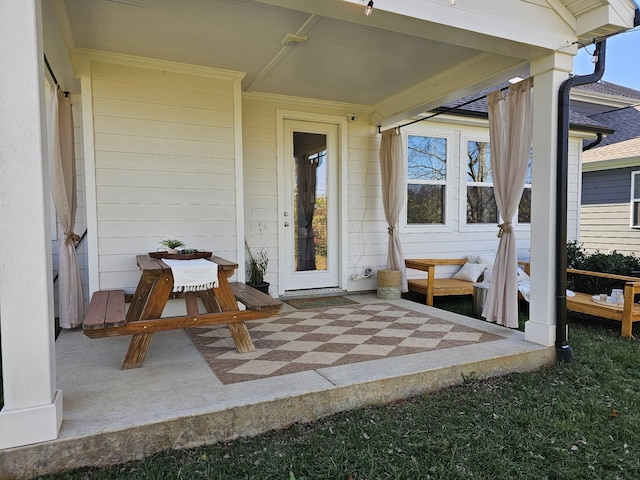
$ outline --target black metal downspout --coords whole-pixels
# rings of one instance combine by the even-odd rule
[[[599,133],[596,133],[597,137],[594,141],[584,146],[583,145],[582,151],[584,152],[593,148],[597,146],[602,142],[603,138],[603,134],[601,132],[597,132]]]
[[[604,74],[606,45],[606,39],[596,43],[595,54],[597,60],[593,74],[572,77],[563,82],[559,91],[557,160],[556,199],[556,334],[556,349],[559,360],[569,363],[572,359],[572,351],[567,342],[566,276],[567,262],[567,196],[568,156],[569,116],[569,98],[571,87],[598,82]]]

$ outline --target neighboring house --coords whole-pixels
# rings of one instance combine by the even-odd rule
[[[51,243],[54,237],[43,150],[45,54],[62,89],[71,91],[76,125],[76,157],[80,182],[76,234],[87,228],[86,251],[88,290],[123,288],[132,291],[140,277],[134,255],[155,250],[162,238],[180,238],[193,248],[210,248],[220,256],[244,265],[244,241],[269,251],[268,278],[275,296],[301,289],[332,288],[344,291],[373,290],[375,279],[354,280],[352,275],[386,266],[388,236],[381,198],[378,125],[385,131],[458,99],[527,73],[535,79],[531,207],[522,207],[516,233],[521,255],[532,259],[532,303],[524,338],[549,347],[555,343],[553,221],[556,216],[555,168],[558,134],[556,127],[559,87],[569,75],[578,43],[634,27],[637,7],[631,0],[523,0],[470,2],[377,0],[373,15],[365,18],[362,0],[213,0],[203,1],[5,0],[0,23],[0,44],[13,46],[1,50],[0,191],[3,248],[0,252],[0,304],[5,405],[0,414],[0,449],[56,438],[63,417],[62,392],[56,390]],[[409,179],[411,194],[399,226],[405,256],[443,257],[490,250],[497,246],[496,215],[468,200],[472,192],[481,196],[491,188],[490,180],[465,166],[469,157],[486,166],[488,134],[486,120],[451,115],[401,128],[407,149],[415,150],[426,141],[428,155],[441,158],[437,176]],[[577,231],[579,168],[584,129],[573,129],[569,139],[569,235]],[[314,264],[303,250],[315,237],[323,245],[321,259]],[[311,230],[299,213],[313,210],[327,229]],[[419,190],[442,199],[438,207],[425,212]],[[245,281],[242,266],[235,279]],[[317,203],[301,194],[316,194]]]
[[[582,193],[580,215],[580,233],[579,240],[587,252],[599,251],[605,253],[616,251],[623,254],[640,256],[640,91],[607,82],[600,82],[580,89],[579,101],[573,102],[572,107],[590,116],[591,119],[609,127],[613,132],[603,138],[601,142],[583,153],[582,174]]]

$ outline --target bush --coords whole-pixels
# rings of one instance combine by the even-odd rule
[[[567,248],[567,265],[569,268],[621,275],[630,276],[632,272],[640,270],[640,258],[633,255],[624,255],[615,251],[609,254],[605,254],[598,251],[592,254],[585,253],[581,245],[574,241],[568,243]],[[624,288],[624,281],[609,280],[604,278],[568,275],[568,288],[586,293],[595,294],[606,292],[610,292],[612,288]]]

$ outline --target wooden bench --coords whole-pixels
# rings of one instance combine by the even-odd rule
[[[142,331],[145,333],[223,323],[230,323],[275,316],[279,315],[282,309],[283,302],[244,284],[237,282],[233,282],[229,284],[237,301],[245,305],[247,311],[257,312],[249,316],[245,315],[237,316],[233,311],[227,312],[218,312],[207,314],[200,314],[198,310],[196,292],[189,292],[183,296],[187,307],[187,317],[171,317],[137,321],[127,324],[125,301],[128,297],[123,290],[106,290],[96,291],[92,297],[83,324],[83,329],[86,336],[90,338],[100,338],[138,333]],[[203,318],[192,318],[195,314]],[[219,316],[224,313],[229,315]]]
[[[566,304],[569,311],[595,316],[621,322],[621,337],[632,337],[632,327],[634,322],[640,321],[640,305],[635,302],[635,296],[640,294],[640,278],[590,271],[567,268],[567,274],[595,277],[624,282],[624,305],[596,303],[593,299],[593,294],[578,292],[574,292],[576,296],[567,296]]]
[[[84,319],[83,326],[86,335],[92,338],[98,338],[91,335],[91,332],[107,328],[116,328],[126,324],[125,294],[124,290],[105,290],[95,292],[92,297]]]
[[[409,259],[405,260],[405,266],[409,269],[414,269],[427,272],[427,277],[418,279],[408,279],[408,290],[426,296],[426,304],[432,306],[434,297],[442,296],[461,295],[473,295],[473,284],[475,283],[451,278],[436,278],[435,271],[437,266],[463,266],[468,260],[455,258],[457,259]]]
[[[435,272],[437,266],[462,266],[469,260],[462,258],[450,258],[448,259],[409,259],[405,260],[405,264],[406,268],[419,270],[427,272],[427,277],[418,279],[408,279],[408,290],[426,296],[426,304],[432,306],[434,297],[445,296],[470,295],[474,295],[474,282],[450,278],[437,278]],[[518,261],[518,265],[522,267],[527,274],[529,273],[529,262]]]
[[[237,301],[243,304],[247,310],[266,311],[276,311],[278,315],[281,311],[283,304],[280,300],[274,298],[258,290],[243,283],[237,282],[230,282],[229,284]]]

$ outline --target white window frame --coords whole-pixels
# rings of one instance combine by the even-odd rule
[[[482,142],[490,144],[487,129],[487,135],[469,135],[463,136],[460,146],[460,151],[459,155],[460,161],[460,197],[459,213],[460,225],[460,231],[495,231],[497,223],[467,223],[467,188],[469,185],[467,181],[467,155],[469,142]],[[473,186],[488,187],[493,187],[493,182],[474,182]]]
[[[455,160],[453,153],[455,151],[453,145],[454,139],[453,130],[445,131],[428,128],[422,129],[414,129],[405,131],[403,135],[403,144],[404,148],[403,159],[404,190],[403,207],[399,223],[399,229],[400,233],[425,233],[448,232],[452,232],[452,213],[453,203],[452,201],[454,181],[452,181],[453,175],[453,164]],[[408,163],[407,153],[408,149],[408,136],[416,136],[440,138],[446,140],[446,168],[445,172],[446,178],[444,182],[432,180],[415,181],[410,183],[435,184],[444,185],[444,199],[443,203],[444,213],[444,223],[432,224],[407,224],[407,217],[408,193],[408,179],[407,175]]]
[[[630,202],[630,228],[635,229],[640,229],[640,214],[639,216],[638,223],[634,225],[634,216],[635,204],[640,202],[640,192],[637,192],[638,198],[636,198],[635,185],[635,181],[636,175],[640,175],[640,171],[632,171],[631,174]]]
[[[502,222],[503,220],[498,209],[498,219],[496,223],[467,223],[467,187],[469,186],[467,180],[467,154],[469,142],[483,142],[491,145],[488,136],[478,135],[468,135],[461,138],[459,155],[460,161],[460,187],[460,203],[459,207],[460,231],[495,231],[496,225]],[[521,223],[518,222],[518,212],[516,212],[513,221],[514,226],[518,226],[519,230],[530,231],[531,222]],[[474,182],[473,186],[490,187],[494,187],[493,182]],[[533,184],[525,182],[524,189],[531,189]]]

